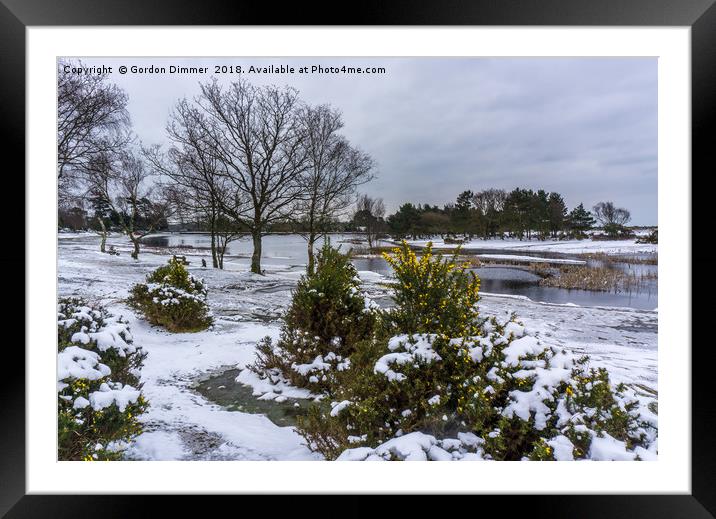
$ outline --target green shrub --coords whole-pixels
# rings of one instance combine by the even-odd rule
[[[613,223],[604,225],[603,228],[604,234],[592,234],[591,238],[596,241],[601,240],[611,240],[615,239],[622,240],[634,238],[634,232],[630,229],[623,225]]]
[[[142,431],[137,417],[145,411],[147,404],[141,393],[141,385],[139,381],[140,369],[146,354],[134,344],[126,321],[111,315],[105,309],[91,307],[85,301],[75,298],[65,298],[58,301],[58,459],[63,460],[112,460],[121,459],[121,446]]]
[[[443,438],[470,432],[474,444],[472,452],[484,459],[508,460],[531,459],[554,459],[557,445],[559,459],[589,457],[593,439],[609,437],[627,450],[646,444],[652,426],[639,418],[636,401],[623,386],[612,387],[605,371],[586,368],[587,359],[577,359],[567,352],[543,344],[528,333],[513,315],[504,320],[478,317],[477,307],[479,280],[452,259],[431,256],[430,248],[420,260],[404,245],[389,259],[396,273],[395,295],[396,309],[384,315],[394,336],[363,341],[350,358],[350,368],[336,375],[329,402],[315,407],[299,421],[299,430],[310,446],[332,460],[346,450],[375,449],[407,434],[418,432]]]
[[[205,284],[187,271],[184,260],[173,256],[167,264],[158,268],[147,277],[147,282],[133,285],[128,303],[134,308],[141,312],[150,323],[162,326],[172,332],[195,332],[203,330],[210,326],[213,320],[206,301],[207,297],[207,290]]]
[[[393,269],[395,282],[391,284],[395,306],[390,316],[394,330],[400,333],[427,333],[448,334],[452,336],[473,335],[476,331],[477,304],[479,300],[480,281],[474,273],[466,270],[468,263],[457,264],[458,249],[452,257],[445,259],[441,256],[432,256],[432,242],[424,248],[420,260],[404,240],[401,247],[393,249],[393,255],[384,252],[383,256]]]
[[[280,337],[275,345],[268,337],[258,345],[257,352],[258,361],[248,368],[264,378],[282,377],[299,387],[304,387],[317,392],[329,392],[337,373],[347,369],[350,364],[349,358],[355,351],[358,344],[372,335],[377,323],[377,306],[360,291],[360,280],[348,257],[326,243],[318,254],[314,274],[301,277],[293,294],[291,304],[285,315]]]

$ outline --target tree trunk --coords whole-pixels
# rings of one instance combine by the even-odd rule
[[[107,252],[106,251],[106,243],[107,233],[105,225],[102,219],[100,217],[99,220],[100,226],[102,231],[100,235],[101,236],[100,251],[103,253]]]
[[[133,245],[133,250],[131,254],[131,257],[136,260],[138,259],[139,253],[140,252],[139,239],[138,239],[132,235],[130,235],[130,240],[132,241]]]
[[[262,238],[260,229],[252,231],[253,247],[253,251],[251,265],[251,272],[258,274],[261,274],[261,264],[262,242]]]
[[[226,250],[228,242],[220,239],[218,245],[216,252],[216,263],[218,268],[223,270],[224,266],[224,257]]]
[[[307,249],[308,255],[307,274],[310,276],[314,274],[315,266],[314,248],[315,238],[313,235],[309,235]]]
[[[219,263],[218,258],[216,247],[216,235],[215,231],[212,225],[211,236],[211,245],[212,263],[214,268],[215,268],[219,267]]]
[[[210,222],[211,241],[211,245],[212,263],[214,268],[220,267],[217,256],[216,243],[216,222],[215,213],[212,208],[212,212]]]

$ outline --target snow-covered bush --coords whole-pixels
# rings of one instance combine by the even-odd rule
[[[115,379],[134,386],[139,385],[139,372],[146,354],[140,347],[134,345],[127,321],[123,317],[110,314],[107,310],[101,307],[90,307],[85,300],[78,298],[63,298],[58,301],[58,347],[60,352],[67,346],[78,345],[85,349],[91,350],[100,355],[102,363],[109,367]]]
[[[458,433],[457,438],[438,439],[433,436],[419,432],[413,432],[389,440],[375,448],[365,447],[359,447],[346,450],[336,459],[344,461],[431,461],[484,460],[484,452],[481,447],[483,441],[472,433]]]
[[[296,386],[305,387],[317,392],[329,391],[337,374],[351,366],[349,357],[354,353],[360,342],[372,336],[377,320],[377,306],[361,292],[359,277],[348,256],[341,254],[339,250],[326,243],[318,254],[314,275],[301,276],[293,295],[291,304],[285,316],[280,338],[275,345],[268,337],[258,345],[257,352],[258,361],[249,368],[264,378],[283,377]]]
[[[58,301],[58,366],[57,379],[58,401],[58,459],[63,460],[112,460],[121,458],[120,444],[129,440],[142,430],[137,418],[146,408],[147,404],[142,395],[139,380],[139,371],[146,354],[134,344],[126,321],[112,315],[104,309],[89,306],[85,301],[74,297]]]
[[[405,434],[418,432],[443,439],[469,433],[474,448],[469,451],[483,459],[507,460],[599,458],[598,451],[605,441],[611,442],[614,456],[646,458],[651,454],[642,448],[654,440],[655,428],[640,414],[635,394],[623,386],[612,386],[605,370],[589,369],[586,358],[577,358],[563,350],[549,346],[533,336],[511,315],[504,318],[479,318],[476,305],[478,281],[462,266],[456,267],[453,259],[429,256],[418,261],[404,246],[391,260],[397,275],[395,310],[385,314],[394,335],[371,342],[350,357],[351,367],[338,378],[328,406],[315,406],[299,422],[299,430],[310,446],[332,460],[348,449],[368,448],[384,459],[404,459],[382,446]],[[469,296],[458,296],[459,290],[469,290]],[[415,291],[415,283],[423,287]]]
[[[147,277],[147,282],[138,284],[133,287],[128,301],[130,305],[140,311],[150,323],[162,326],[173,332],[196,332],[205,329],[212,324],[213,320],[207,304],[207,290],[203,281],[196,278],[188,272],[182,259],[172,257],[167,264],[158,268]]]

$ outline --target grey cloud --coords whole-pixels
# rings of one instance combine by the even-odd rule
[[[346,136],[377,160],[379,177],[364,188],[367,193],[383,197],[390,212],[406,201],[443,205],[465,189],[529,187],[560,191],[571,208],[582,202],[588,207],[605,198],[631,210],[634,224],[657,223],[657,60],[651,58],[308,58],[88,58],[82,60],[89,65],[175,65],[187,66],[287,64],[296,67],[309,64],[387,67],[386,75],[274,75],[248,76],[255,83],[288,84],[297,88],[307,103],[330,103],[343,111]],[[207,81],[212,76],[143,76],[114,74],[111,78],[128,91],[135,132],[146,143],[163,143],[166,118],[176,99],[198,95],[198,80]],[[235,76],[225,75],[218,79],[227,83]]]

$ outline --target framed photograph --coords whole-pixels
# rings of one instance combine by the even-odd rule
[[[480,2],[449,10],[432,1],[411,9],[366,4],[350,23],[294,7],[276,14],[254,4],[104,6],[5,1],[0,5],[4,145],[25,172],[25,352],[9,347],[1,504],[8,517],[75,515],[90,505],[122,517],[140,494],[468,494],[498,500],[515,493],[540,516],[715,517],[716,505],[709,348],[692,348],[701,313],[692,299],[692,224],[705,220],[692,215],[692,172],[707,167],[716,82],[716,7],[709,1],[603,3],[549,1],[539,6]]]

